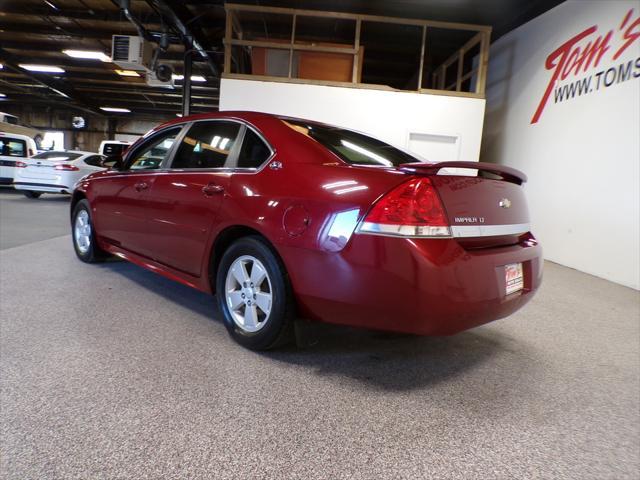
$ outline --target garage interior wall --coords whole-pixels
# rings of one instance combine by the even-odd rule
[[[640,101],[640,37],[640,4],[636,1],[614,1],[600,2],[568,1],[504,36],[491,46],[487,90],[487,108],[481,159],[512,166],[523,170],[530,176],[526,188],[535,234],[542,242],[547,259],[636,289],[640,289]]]
[[[102,141],[108,139],[131,141],[142,135],[162,122],[176,117],[160,120],[156,117],[155,119],[137,118],[115,118],[111,120],[113,130],[110,135],[109,121],[108,117],[101,117],[67,109],[40,109],[29,106],[2,105],[2,110],[19,117],[21,122],[44,131],[51,130],[65,132],[65,148],[97,152]],[[87,123],[87,129],[77,130],[71,128],[73,116],[83,116]]]
[[[233,79],[222,78],[220,93],[220,110],[252,110],[298,117],[327,123],[368,133],[393,145],[410,150],[427,159],[435,161],[454,160],[478,161],[479,157],[485,103],[484,99],[358,88]]]

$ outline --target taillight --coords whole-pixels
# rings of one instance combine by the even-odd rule
[[[71,171],[77,171],[80,169],[79,168],[73,165],[69,164],[57,164],[54,168],[56,169],[54,170]]]
[[[27,166],[28,165],[24,162],[20,161],[16,161],[14,165],[17,168],[26,168]]]
[[[450,237],[451,233],[447,217],[438,194],[428,178],[413,178],[397,187],[378,200],[359,227],[359,232],[410,237]]]

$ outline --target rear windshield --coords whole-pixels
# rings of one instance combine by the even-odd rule
[[[337,127],[294,119],[282,118],[285,123],[295,130],[308,136],[317,141],[349,164],[376,166],[396,166],[407,163],[416,163],[422,160],[384,142],[360,133]]]
[[[76,153],[67,152],[51,151],[40,153],[31,158],[36,159],[41,159],[53,161],[69,161],[74,160],[82,156],[82,154]]]

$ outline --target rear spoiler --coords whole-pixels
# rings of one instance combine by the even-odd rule
[[[480,172],[487,172],[501,177],[503,180],[520,185],[527,181],[527,176],[522,172],[514,168],[506,166],[491,163],[481,162],[451,161],[446,161],[437,163],[428,163],[420,162],[403,164],[400,168],[405,171],[416,172],[431,174],[437,174],[438,171],[444,168],[465,168],[478,170]]]

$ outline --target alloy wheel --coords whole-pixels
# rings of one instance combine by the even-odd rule
[[[77,247],[80,253],[83,254],[87,253],[91,245],[91,227],[89,215],[85,209],[79,211],[76,217],[74,227],[74,236]]]
[[[271,310],[273,297],[271,282],[267,270],[261,261],[250,255],[244,255],[237,258],[231,265],[227,272],[225,286],[225,299],[231,316],[238,327],[249,334],[259,331],[267,324]]]

